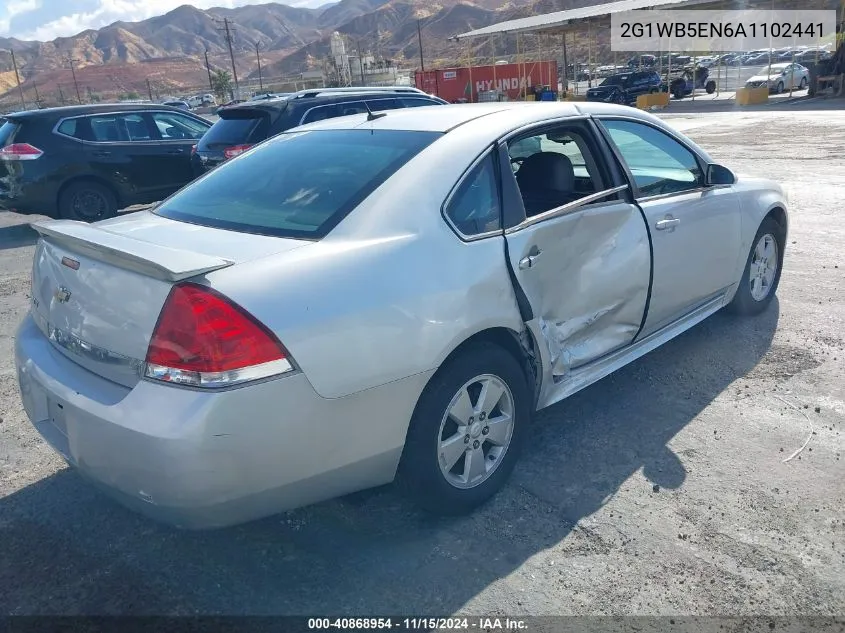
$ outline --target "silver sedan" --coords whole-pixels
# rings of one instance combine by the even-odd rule
[[[447,514],[470,511],[503,487],[516,462],[533,413],[560,401],[683,332],[723,307],[748,316],[764,311],[777,291],[787,234],[787,203],[780,185],[735,175],[686,138],[646,112],[606,104],[498,103],[409,109],[333,119],[277,135],[189,185],[155,208],[90,225],[67,221],[42,221],[33,267],[31,308],[17,334],[16,361],[24,408],[40,434],[79,472],[131,507],[184,527],[213,527],[237,523],[395,480],[424,507]]]

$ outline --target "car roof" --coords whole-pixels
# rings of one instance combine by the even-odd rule
[[[362,114],[328,119],[296,128],[297,130],[312,129],[352,129],[357,128],[414,131],[446,133],[455,128],[483,118],[485,132],[489,131],[493,139],[521,126],[559,117],[576,117],[582,115],[617,114],[630,118],[638,118],[651,122],[659,120],[645,112],[625,106],[592,102],[496,102],[494,103],[457,104],[417,107],[379,112],[382,116],[367,122],[367,114]]]
[[[29,118],[55,118],[70,117],[89,114],[107,113],[116,112],[127,112],[159,109],[170,107],[163,104],[130,104],[112,103],[110,104],[77,105],[22,111],[10,113],[6,116],[18,119]]]
[[[382,99],[399,97],[412,98],[421,98],[435,101],[435,97],[422,93],[399,91],[377,90],[369,91],[365,88],[358,92],[346,92],[324,93],[308,96],[297,96],[297,92],[291,95],[267,99],[260,99],[232,105],[225,110],[263,109],[268,110],[284,110],[290,103],[310,107],[325,104],[358,101],[365,97],[372,99]]]

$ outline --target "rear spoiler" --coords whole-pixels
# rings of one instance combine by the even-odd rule
[[[49,242],[66,247],[71,250],[109,264],[169,282],[175,282],[233,265],[233,261],[214,256],[163,246],[113,233],[84,222],[65,220],[49,220],[31,224],[34,229]]]

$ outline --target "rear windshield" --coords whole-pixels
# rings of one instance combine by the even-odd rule
[[[155,210],[161,216],[211,227],[283,237],[318,239],[324,236],[371,193],[412,158],[435,140],[440,134],[429,132],[354,129],[350,130],[317,130],[281,134],[217,168],[172,196]]]
[[[255,110],[246,110],[241,112],[228,112],[216,122],[212,126],[204,135],[200,141],[198,149],[222,149],[233,145],[244,144],[253,144],[265,139],[269,133],[269,115]]]

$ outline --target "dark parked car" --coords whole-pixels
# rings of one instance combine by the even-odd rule
[[[129,105],[107,104],[43,109],[7,114],[0,124],[0,208],[23,213],[38,213],[91,222],[112,216],[122,207],[158,201],[166,197],[192,180],[191,148],[212,124],[193,114],[162,105]]]
[[[41,213],[75,220],[94,221],[113,216],[119,208],[161,200],[192,180],[191,148],[212,125],[208,121],[190,113],[161,105],[139,104],[134,105],[102,104],[54,108],[8,114],[0,127],[0,207],[22,213]]]
[[[185,101],[178,100],[176,101],[168,101],[161,103],[163,105],[176,108],[185,111],[190,111],[191,109],[190,105]]]
[[[379,90],[354,92],[340,89],[334,90],[322,90],[302,91],[282,98],[247,102],[222,109],[218,113],[220,117],[198,143],[193,154],[194,169],[196,174],[201,174],[215,167],[224,161],[242,153],[254,145],[277,134],[302,124],[347,115],[381,111],[407,107],[443,105],[448,102],[413,89]]]
[[[661,90],[661,79],[658,73],[652,70],[645,70],[611,75],[598,86],[587,90],[587,101],[597,101],[621,104],[629,104],[634,103],[639,95],[657,92]]]

